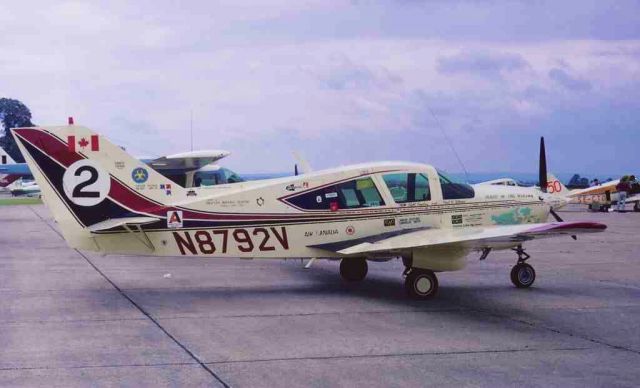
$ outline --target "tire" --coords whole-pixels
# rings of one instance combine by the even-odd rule
[[[417,269],[413,268],[409,273],[405,279],[405,290],[408,296],[415,299],[424,300],[433,298],[437,294],[439,286],[437,277],[436,277],[435,273],[429,270]]]
[[[340,267],[340,273],[342,277],[345,281],[351,282],[355,282],[363,280],[366,276],[368,271],[368,266],[365,258],[346,258],[341,260]]]
[[[511,280],[514,285],[518,288],[528,288],[534,283],[536,275],[535,271],[531,265],[524,263],[518,263],[512,268],[511,273]]]

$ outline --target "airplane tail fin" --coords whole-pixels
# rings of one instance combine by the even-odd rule
[[[121,228],[127,225],[127,220],[151,222],[166,218],[167,204],[186,197],[186,190],[163,176],[106,139],[85,127],[70,125],[69,126],[16,128],[12,130],[18,145],[35,179],[42,191],[44,201],[52,213],[69,245],[76,248],[99,250],[90,233],[111,226]]]
[[[570,191],[553,173],[549,172],[547,174],[547,193],[557,196],[567,196]]]

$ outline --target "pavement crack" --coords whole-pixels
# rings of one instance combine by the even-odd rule
[[[210,362],[207,364],[233,364],[242,363],[265,362],[291,361],[302,360],[322,360],[345,359],[378,358],[406,357],[417,356],[450,355],[484,354],[495,353],[511,353],[553,351],[579,351],[593,349],[588,347],[566,347],[562,348],[538,349],[537,348],[521,349],[500,349],[488,350],[466,351],[419,352],[397,353],[366,354],[354,355],[324,356],[291,357],[273,358],[223,361],[216,361]]]

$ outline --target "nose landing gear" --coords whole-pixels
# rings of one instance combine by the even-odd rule
[[[512,268],[510,276],[512,283],[518,288],[528,288],[534,283],[536,275],[534,268],[530,265],[524,262],[531,257],[524,250],[521,245],[514,249],[518,256],[518,261],[516,265]]]

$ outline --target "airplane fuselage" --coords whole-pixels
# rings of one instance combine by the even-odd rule
[[[141,227],[148,239],[148,244],[141,244],[141,239],[121,228],[99,232],[94,235],[97,248],[108,252],[149,253],[150,247],[162,247],[161,255],[258,258],[313,257],[342,257],[333,253],[339,244],[381,234],[389,236],[409,230],[438,228],[442,230],[489,226],[546,222],[550,207],[540,199],[539,192],[530,188],[494,186],[474,187],[450,182],[434,168],[427,165],[407,163],[377,163],[350,167],[285,178],[190,189],[188,206],[169,207],[161,214],[165,219]],[[158,189],[154,187],[138,187],[139,194]],[[153,215],[160,215],[155,209]]]

